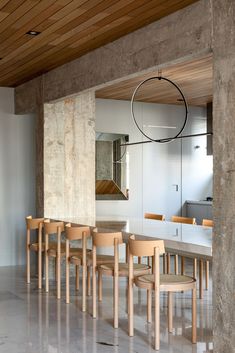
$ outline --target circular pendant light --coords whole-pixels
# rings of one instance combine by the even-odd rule
[[[135,89],[132,96],[131,103],[131,111],[132,117],[136,126],[138,129],[142,134],[144,136],[148,139],[153,142],[162,143],[167,143],[171,142],[177,138],[183,131],[186,125],[188,118],[188,108],[186,100],[184,95],[178,85],[169,79],[161,76],[155,76],[146,79],[141,82],[140,83]],[[154,139],[149,136],[142,130],[137,122],[134,112],[134,106],[135,98],[140,88],[146,83],[153,80],[163,80],[168,82],[174,86],[177,90],[179,93],[181,97],[180,102],[181,100],[184,104],[185,112],[184,117],[184,121],[182,126],[179,131],[176,135],[172,137],[162,138],[159,140]]]

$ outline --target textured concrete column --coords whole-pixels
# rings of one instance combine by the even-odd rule
[[[213,308],[214,340],[214,353],[230,353],[235,352],[235,0],[213,0],[213,36],[214,66],[213,109],[214,143],[213,147],[214,151],[214,216],[215,224],[213,240]]]
[[[44,104],[44,215],[48,217],[95,217],[95,131],[94,127],[95,123],[95,99],[94,92],[88,92],[51,104]]]

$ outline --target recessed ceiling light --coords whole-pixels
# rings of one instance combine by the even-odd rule
[[[32,36],[36,36],[40,34],[41,32],[31,30],[26,33],[27,34]]]
[[[183,100],[184,99],[181,98],[177,99],[177,101],[182,102]]]

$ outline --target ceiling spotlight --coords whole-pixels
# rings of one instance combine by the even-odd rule
[[[28,31],[26,34],[33,36],[36,36],[40,34],[41,32],[36,31],[32,30]]]

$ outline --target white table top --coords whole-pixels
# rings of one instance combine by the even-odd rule
[[[195,225],[184,224],[171,222],[146,219],[111,216],[110,217],[84,218],[77,217],[71,218],[52,217],[55,219],[79,225],[84,225],[112,230],[122,231],[124,235],[124,239],[127,240],[130,234],[134,234],[140,237],[149,238],[163,239],[165,244],[166,252],[175,253],[189,257],[203,258],[208,260],[212,260],[212,228]]]

